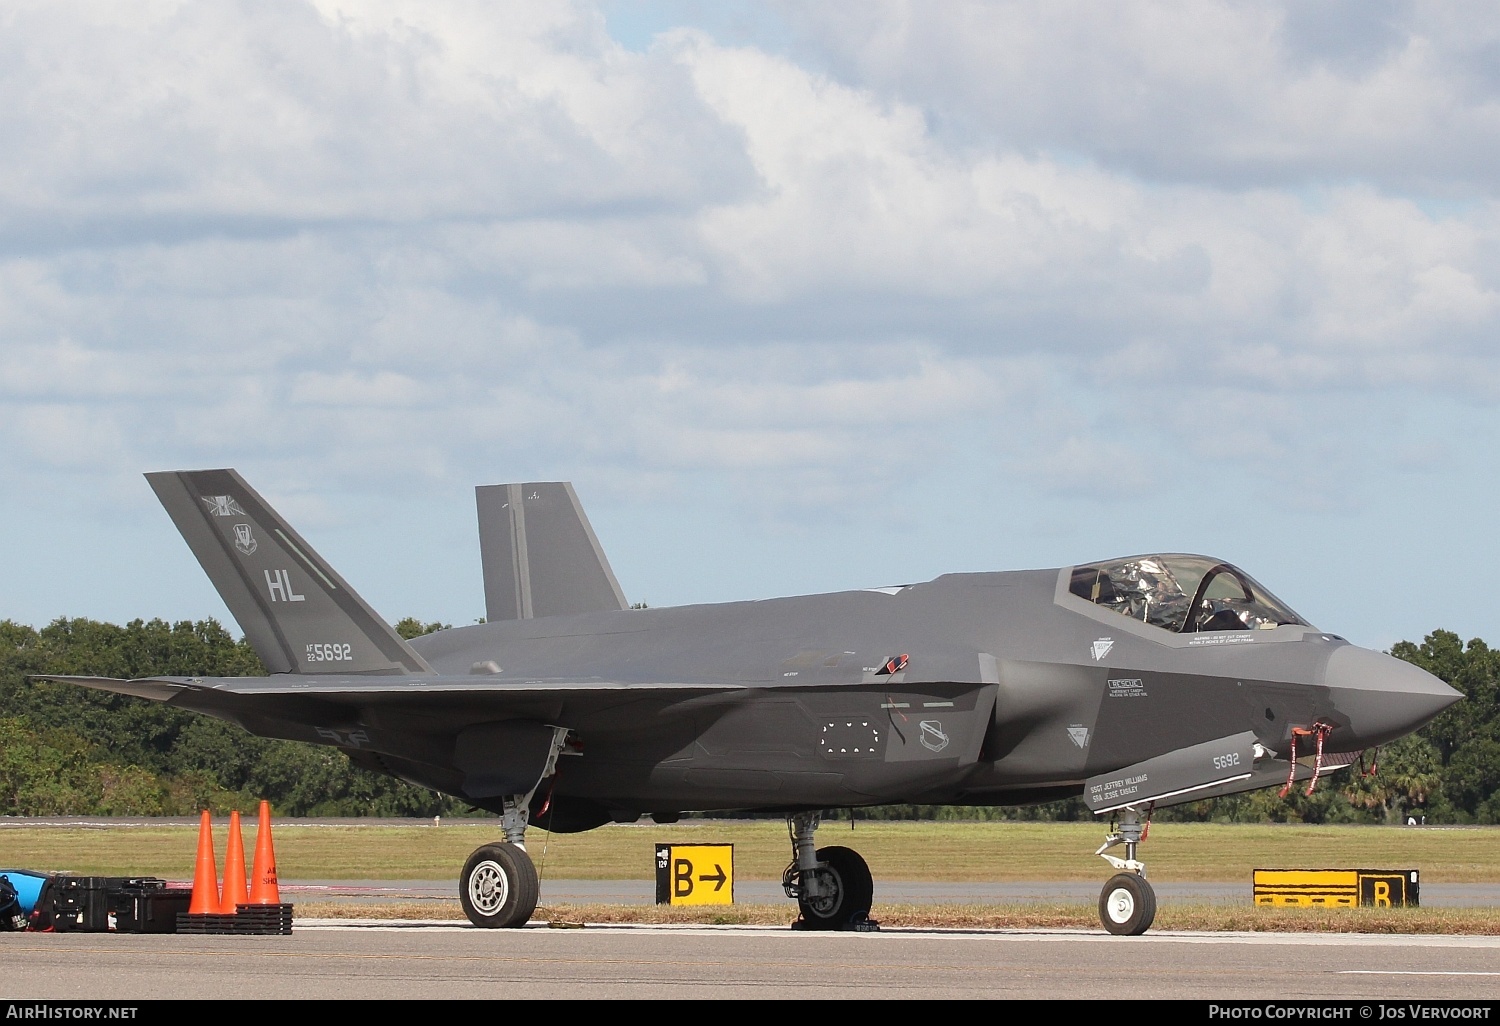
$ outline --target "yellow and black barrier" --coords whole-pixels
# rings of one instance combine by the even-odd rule
[[[656,844],[656,904],[686,905],[733,904],[734,869],[732,844],[698,844],[688,845]]]
[[[1255,904],[1280,907],[1415,907],[1419,904],[1419,874],[1417,870],[1278,870],[1258,869],[1253,872],[1253,899]]]

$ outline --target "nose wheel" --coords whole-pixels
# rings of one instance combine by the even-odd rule
[[[1152,923],[1156,912],[1156,899],[1153,889],[1143,876],[1128,872],[1117,874],[1106,883],[1101,893],[1098,906],[1101,923],[1110,934],[1124,936],[1137,936],[1145,933]]]
[[[1137,936],[1145,933],[1153,923],[1157,905],[1155,893],[1145,876],[1145,864],[1136,858],[1138,844],[1143,840],[1149,823],[1143,826],[1136,808],[1121,809],[1117,826],[1107,835],[1105,843],[1095,852],[1119,871],[1107,881],[1101,893],[1098,906],[1101,923],[1109,933],[1121,936]],[[1124,859],[1106,853],[1108,849],[1121,844],[1125,845],[1126,855]]]

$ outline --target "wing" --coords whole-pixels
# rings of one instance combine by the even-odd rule
[[[216,694],[253,698],[279,696],[307,696],[357,706],[408,695],[419,705],[425,696],[442,694],[487,696],[520,700],[564,696],[585,698],[591,695],[607,698],[683,697],[688,694],[745,691],[753,687],[743,682],[692,681],[645,684],[622,681],[556,679],[498,683],[469,676],[413,675],[387,680],[356,676],[278,674],[264,677],[157,677],[126,679],[85,676],[40,674],[28,679],[65,683],[159,701],[169,701],[193,694]]]
[[[644,684],[601,680],[535,680],[501,684],[493,680],[434,675],[375,677],[278,674],[270,677],[201,678],[157,677],[133,680],[63,675],[39,675],[31,679],[53,681],[158,701],[235,722],[258,735],[341,747],[365,766],[475,801],[530,791],[548,766],[555,727],[617,729],[626,724],[660,739],[664,723],[703,713],[702,704],[732,702],[750,688],[741,682]]]

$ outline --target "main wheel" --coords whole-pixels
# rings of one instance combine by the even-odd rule
[[[474,925],[487,928],[521,927],[526,924],[535,910],[539,895],[539,884],[534,865],[524,850],[508,841],[483,846],[475,850],[465,863],[459,883],[460,901],[465,914]]]
[[[1152,924],[1156,911],[1156,899],[1154,891],[1145,878],[1133,873],[1118,873],[1105,884],[1099,900],[1099,914],[1102,925],[1112,934],[1124,936],[1137,936],[1145,933]]]
[[[829,846],[817,850],[816,857],[826,868],[815,871],[824,881],[833,883],[829,894],[817,897],[800,897],[798,902],[804,926],[809,929],[832,930],[868,916],[873,900],[873,881],[867,863],[856,851],[842,846]]]

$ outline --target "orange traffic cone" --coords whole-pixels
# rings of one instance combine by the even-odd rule
[[[228,842],[223,880],[220,913],[230,915],[236,914],[238,905],[248,903],[248,895],[246,885],[244,851],[240,826],[240,814],[237,810],[231,812]]]
[[[272,838],[269,802],[262,800],[259,806],[257,839],[250,884],[249,905],[280,905],[277,870]]]
[[[220,908],[220,897],[215,856],[212,839],[210,813],[203,809],[200,820],[200,831],[191,901],[188,913],[192,915],[217,914]]]

